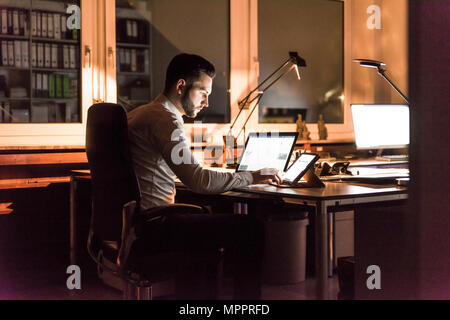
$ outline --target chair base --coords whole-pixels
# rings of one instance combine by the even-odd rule
[[[102,266],[98,265],[97,272],[100,279],[103,283],[120,291],[123,292],[123,300],[151,300],[157,297],[172,295],[175,293],[175,279],[170,279],[153,283],[146,281],[141,281],[137,283],[123,279],[107,269],[102,268]],[[106,268],[115,269],[117,265],[100,256],[100,260]]]

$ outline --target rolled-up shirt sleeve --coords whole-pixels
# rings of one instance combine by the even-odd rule
[[[165,121],[160,121],[154,128],[156,131],[154,135],[157,143],[162,151],[163,158],[170,168],[185,186],[198,193],[221,193],[236,188],[246,186],[253,183],[253,177],[250,172],[228,173],[218,172],[202,168],[191,152],[182,125],[175,116]]]

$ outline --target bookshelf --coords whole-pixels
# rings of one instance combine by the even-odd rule
[[[131,109],[149,102],[152,96],[151,87],[151,68],[150,64],[151,50],[150,23],[146,17],[140,15],[138,11],[132,8],[116,6],[116,33],[117,87],[117,95],[120,101],[125,102],[127,108]]]
[[[80,31],[75,28],[72,30],[67,27],[67,22],[70,16],[66,11],[67,7],[73,4],[80,5],[80,1],[44,1],[32,0],[16,1],[0,0],[0,123],[81,123],[81,93],[80,86],[81,82],[80,53]]]

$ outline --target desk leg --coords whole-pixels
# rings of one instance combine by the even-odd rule
[[[77,183],[76,179],[72,176],[70,180],[70,264],[75,266],[77,261],[76,256],[77,249],[76,232],[76,201]]]
[[[333,275],[334,266],[335,248],[335,225],[334,220],[335,214],[333,213],[329,213],[328,215],[327,213],[328,235],[328,277],[332,277]]]
[[[316,228],[315,233],[316,269],[316,299],[327,300],[328,298],[328,257],[328,221],[327,208],[324,202],[318,201],[316,208]]]

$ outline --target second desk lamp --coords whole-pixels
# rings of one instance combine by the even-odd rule
[[[275,83],[292,69],[296,70],[298,80],[301,80],[300,76],[299,67],[306,67],[306,63],[304,59],[299,56],[297,52],[289,52],[289,58],[278,68],[246,95],[242,100],[238,101],[239,111],[231,126],[227,135],[223,137],[224,139],[225,147],[229,149],[231,143],[232,147],[232,152],[237,142],[237,140],[240,135],[245,129],[246,125],[257,106],[264,93]],[[232,135],[232,131],[245,106],[250,106],[256,99],[256,102],[247,117],[236,138]],[[278,74],[279,75],[262,89],[259,89],[277,74]],[[236,165],[237,159],[233,156],[233,165]],[[227,156],[227,163],[230,168],[230,164]],[[278,73],[284,69],[285,69],[280,75]]]

